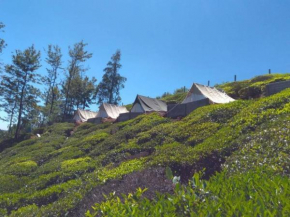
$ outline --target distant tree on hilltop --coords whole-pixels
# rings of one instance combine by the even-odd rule
[[[4,47],[5,49],[6,45],[6,44],[4,39],[0,38],[0,53],[2,53]],[[3,32],[2,28],[3,30],[5,26],[1,21],[0,23],[0,32]]]
[[[15,117],[17,123],[16,127],[15,136],[16,139],[20,135],[21,127],[25,122],[30,122],[32,123],[35,118],[34,114],[38,115],[38,108],[37,104],[40,93],[39,89],[34,87],[36,83],[41,84],[41,76],[35,72],[40,68],[40,52],[35,50],[33,44],[32,46],[23,51],[17,50],[15,54],[12,57],[13,64],[5,66],[5,74],[2,78],[1,84],[1,88],[3,91],[4,98],[6,105],[10,107],[10,110],[7,111],[10,112],[10,127],[11,129],[11,124],[14,118],[14,112],[17,117]]]
[[[88,45],[82,41],[80,42],[75,44],[73,48],[69,48],[69,55],[70,57],[68,69],[67,68],[68,73],[65,81],[63,84],[63,90],[65,97],[65,101],[63,111],[64,116],[62,117],[65,118],[67,114],[72,114],[74,106],[77,102],[76,89],[82,90],[80,88],[81,83],[80,80],[82,80],[82,74],[88,69],[83,67],[82,63],[86,61],[92,57],[92,54],[85,50],[85,47]]]
[[[56,117],[60,112],[60,107],[55,104],[59,104],[60,96],[60,92],[57,86],[58,83],[57,78],[58,80],[59,71],[62,70],[62,56],[60,47],[56,45],[48,45],[47,56],[45,60],[49,65],[51,67],[46,69],[48,74],[45,78],[45,83],[47,87],[47,89],[44,95],[45,105],[43,108],[43,119],[45,119],[48,121],[54,121]]]
[[[111,61],[107,62],[107,66],[104,70],[105,74],[103,75],[102,80],[98,86],[98,90],[97,94],[98,98],[98,103],[100,104],[104,102],[106,102],[112,104],[116,104],[116,105],[121,101],[120,92],[121,89],[124,88],[124,83],[125,83],[127,79],[126,78],[121,76],[119,72],[119,71],[122,66],[120,63],[121,55],[121,54],[120,50],[117,50],[115,54],[111,57]]]

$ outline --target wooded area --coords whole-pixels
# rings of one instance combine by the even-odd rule
[[[9,123],[8,130],[8,136],[17,138],[22,133],[31,131],[34,128],[42,126],[46,124],[63,121],[72,116],[75,110],[79,108],[84,109],[95,103],[100,104],[104,102],[117,105],[121,101],[120,90],[125,87],[126,78],[122,76],[119,72],[122,66],[120,63],[121,57],[121,51],[117,50],[112,56],[104,70],[104,74],[101,81],[98,83],[95,77],[88,77],[85,72],[89,70],[85,62],[94,55],[87,50],[88,44],[81,41],[69,48],[69,60],[64,64],[62,51],[60,46],[49,44],[46,50],[42,53],[34,48],[34,44],[24,50],[15,50],[12,56],[12,64],[0,62],[0,110],[4,111],[7,115],[5,116],[1,115],[0,119]],[[4,51],[7,44],[1,36],[4,32],[5,25],[0,21],[0,54]],[[41,56],[45,56],[45,61],[49,67],[46,68],[46,75],[38,74],[41,67]]]

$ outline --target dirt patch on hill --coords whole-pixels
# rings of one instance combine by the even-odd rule
[[[165,168],[160,167],[158,168],[151,168],[129,174],[124,176],[122,180],[116,180],[108,181],[105,185],[99,186],[94,189],[89,193],[83,199],[80,203],[72,212],[69,216],[76,217],[80,217],[85,216],[85,212],[88,210],[92,210],[92,206],[96,203],[101,203],[104,199],[103,194],[107,195],[110,193],[115,191],[115,194],[121,198],[121,193],[125,194],[132,193],[139,187],[143,189],[148,187],[148,189],[144,194],[144,196],[150,199],[155,198],[155,192],[165,193],[166,192],[173,193],[173,186],[172,181],[167,179],[165,173]]]

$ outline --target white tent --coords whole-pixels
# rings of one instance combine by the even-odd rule
[[[109,117],[114,119],[118,118],[118,116],[122,113],[128,113],[128,109],[127,111],[126,107],[113,105],[113,104],[104,103],[99,107],[99,111],[96,117],[108,118]]]
[[[91,118],[95,118],[97,116],[98,112],[94,112],[86,110],[78,109],[77,110],[73,118],[74,121],[86,122],[87,120]]]
[[[211,87],[195,83],[194,82],[186,97],[183,101],[182,104],[196,101],[208,98],[210,101],[210,103],[215,103],[219,104],[224,103],[228,103],[236,100],[233,99],[225,93],[219,90],[214,87]]]

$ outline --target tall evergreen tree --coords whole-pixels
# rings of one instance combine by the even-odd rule
[[[6,44],[4,39],[0,38],[0,55],[2,53],[3,49],[4,47],[5,49]],[[3,30],[5,26],[1,21],[0,23],[0,32],[3,32]]]
[[[95,95],[97,87],[95,83],[97,82],[97,79],[94,77],[90,80],[86,75],[84,79],[82,79],[82,83],[81,85],[82,89],[80,93],[80,96],[82,109],[85,109],[86,107],[90,107],[88,106],[93,103],[93,99],[95,98]]]
[[[5,40],[0,37],[0,56],[2,52],[6,45]],[[2,75],[1,77],[2,72],[2,68],[3,64],[1,60],[1,55],[0,58],[0,83],[1,85],[2,79]],[[1,104],[2,104],[4,99],[3,98],[3,90],[0,85],[0,103]],[[3,28],[6,26],[1,22],[0,23],[0,33],[3,32]],[[2,105],[1,107],[0,105],[0,110],[1,110]]]
[[[64,119],[67,114],[71,114],[73,109],[73,104],[75,100],[72,95],[72,87],[71,89],[73,78],[74,80],[77,76],[81,76],[83,72],[84,72],[88,69],[83,67],[82,63],[91,58],[93,54],[88,52],[89,51],[85,51],[85,47],[88,45],[82,41],[80,42],[75,44],[73,48],[69,48],[69,53],[70,59],[69,61],[68,72],[66,80],[63,86],[64,90],[65,97],[64,110]]]
[[[121,89],[124,88],[124,83],[128,80],[124,77],[120,75],[119,71],[122,65],[120,64],[121,54],[120,50],[117,50],[115,54],[111,57],[111,61],[107,62],[107,66],[104,70],[105,74],[103,75],[102,80],[98,86],[97,97],[98,95],[98,103],[100,104],[104,102],[107,102],[111,104],[116,104],[116,105],[121,101],[120,92]]]
[[[34,45],[23,51],[17,50],[16,49],[16,53],[12,57],[13,65],[7,67],[11,69],[6,71],[7,74],[16,82],[14,83],[19,85],[16,94],[17,94],[16,99],[18,100],[17,111],[17,124],[15,134],[16,139],[20,133],[23,116],[28,114],[28,112],[32,107],[32,105],[36,105],[39,94],[39,90],[33,86],[35,83],[39,83],[42,81],[40,80],[41,76],[35,72],[40,66],[40,52],[35,50]]]
[[[48,88],[46,92],[44,97],[45,99],[45,107],[43,108],[44,118],[46,118],[51,121],[54,121],[51,119],[55,118],[55,115],[53,115],[57,112],[53,110],[58,110],[58,109],[55,105],[56,98],[58,98],[59,90],[58,92],[57,84],[57,80],[59,72],[59,70],[62,70],[61,66],[62,64],[61,58],[62,58],[61,50],[59,46],[55,45],[56,46],[50,45],[48,46],[47,55],[45,61],[49,64],[50,68],[47,68],[48,75],[47,76],[45,80]]]
[[[15,121],[15,115],[17,111],[19,105],[19,101],[18,94],[20,85],[20,81],[18,78],[19,74],[15,67],[11,65],[7,65],[5,68],[6,73],[2,76],[0,87],[2,91],[1,95],[2,99],[1,104],[0,106],[5,109],[4,110],[7,115],[7,117],[1,117],[1,120],[8,122],[9,122],[9,126],[8,131],[9,131],[9,135],[12,136],[12,126]]]

